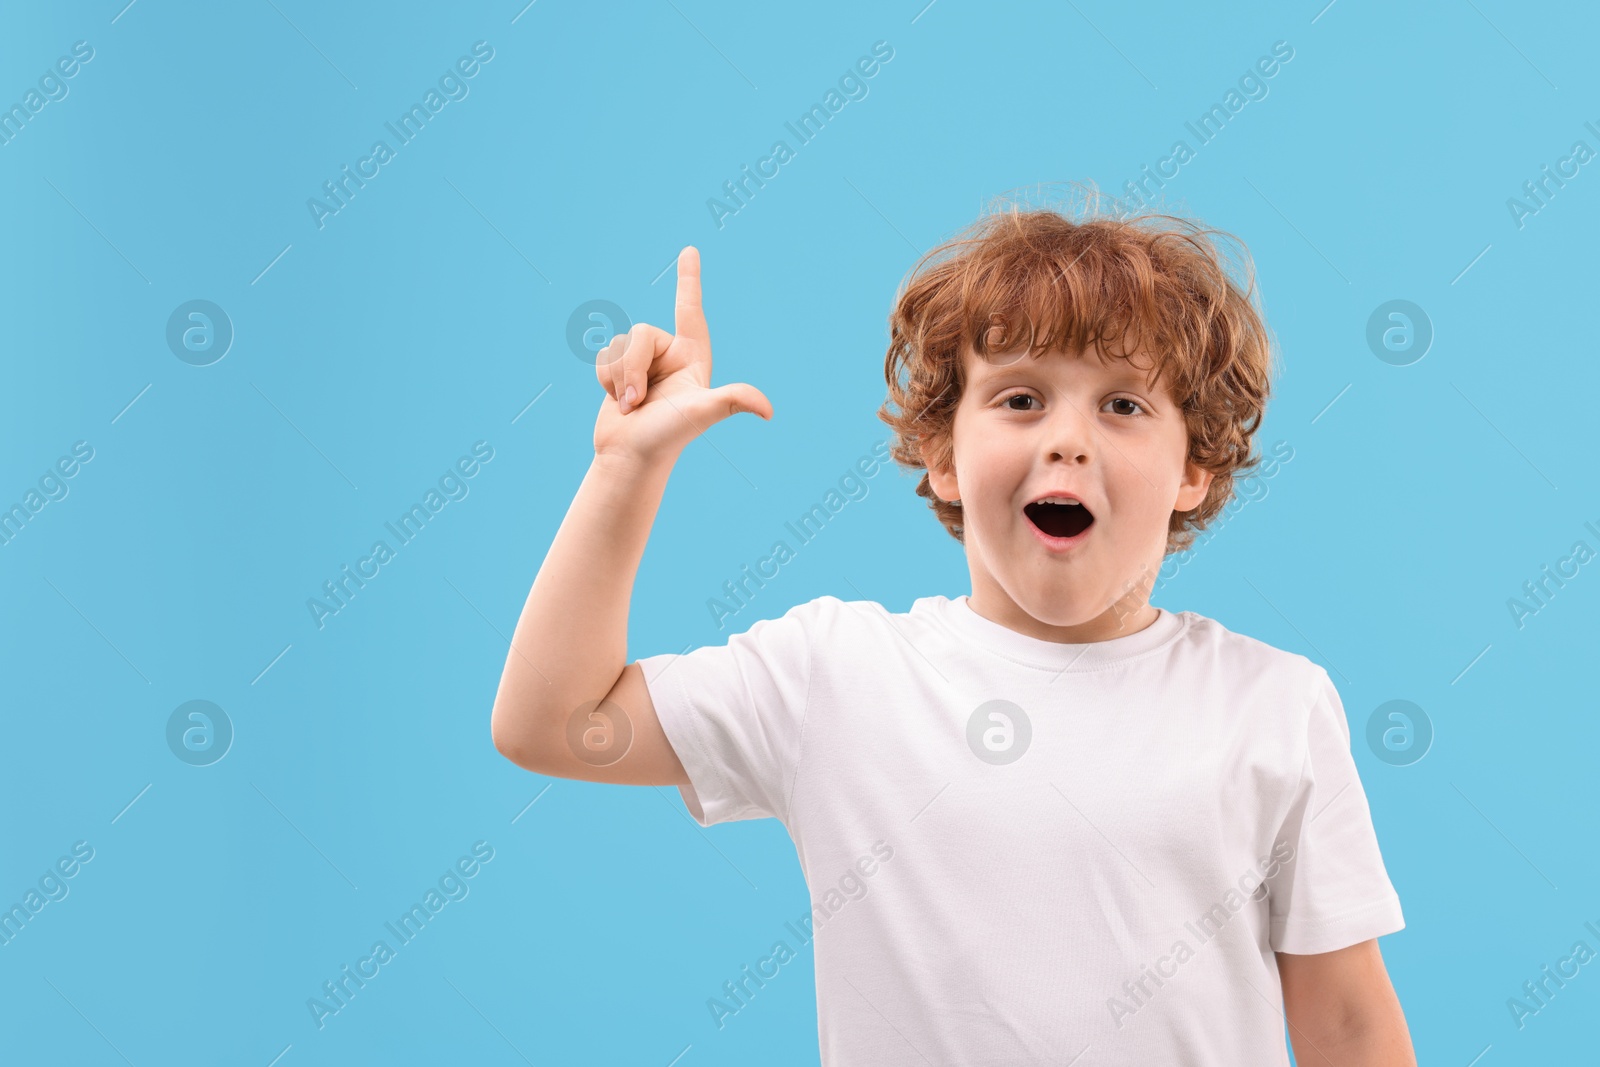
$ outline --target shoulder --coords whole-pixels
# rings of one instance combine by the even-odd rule
[[[818,633],[839,642],[847,636],[862,640],[875,636],[882,640],[895,641],[897,633],[906,638],[919,638],[931,631],[938,631],[938,620],[949,604],[949,599],[942,595],[917,598],[906,611],[895,611],[881,603],[867,599],[844,599],[827,594],[800,606],[798,610],[814,625],[828,628]]]
[[[1271,756],[1286,774],[1302,774],[1313,752],[1328,753],[1330,744],[1348,748],[1350,731],[1341,699],[1328,670],[1308,657],[1231,630],[1216,620],[1191,612],[1182,613],[1190,617],[1179,646],[1187,656],[1186,665],[1175,672],[1189,693],[1208,693],[1218,706],[1218,713],[1247,727],[1239,732],[1242,741]]]
[[[1325,688],[1332,685],[1326,669],[1305,655],[1280,648],[1267,642],[1230,629],[1216,619],[1191,611],[1178,613],[1187,621],[1179,644],[1201,663],[1217,667],[1223,675],[1243,682],[1247,680],[1285,695],[1300,694],[1302,710],[1307,710]]]
[[[832,595],[824,595],[793,605],[780,615],[755,620],[742,632],[731,633],[729,642],[752,642],[767,646],[785,645],[826,646],[838,643],[842,633],[882,623],[889,616],[886,608],[872,601],[845,601]]]
[[[943,597],[919,598],[906,612],[896,612],[876,601],[865,599],[845,599],[832,595],[823,595],[791,607],[781,618],[781,628],[804,639],[809,646],[837,661],[851,661],[855,655],[881,655],[884,647],[909,640],[914,645],[922,645],[935,625],[938,603]]]
[[[895,622],[921,613],[923,602],[941,598],[926,598],[917,601],[910,612],[896,613],[876,601],[864,599],[845,600],[828,593],[796,605],[784,613],[785,617],[792,617],[806,624],[817,624],[821,623],[870,625]]]

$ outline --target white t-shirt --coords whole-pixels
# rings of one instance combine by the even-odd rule
[[[795,843],[813,904],[811,929],[790,924],[786,948],[797,955],[813,937],[823,1067],[1171,1064],[1235,1067],[1288,1064],[1276,952],[1324,953],[1404,928],[1403,914],[1380,855],[1339,695],[1323,667],[1190,612],[1162,611],[1146,629],[1103,642],[1064,645],[1023,635],[974,613],[966,598],[924,597],[899,615],[874,602],[821,596],[715,646],[639,660],[662,726],[692,781],[680,794],[700,825],[770,816],[782,820]],[[730,1013],[759,996],[760,978],[746,977],[726,1005]],[[771,977],[787,956],[757,963]]]

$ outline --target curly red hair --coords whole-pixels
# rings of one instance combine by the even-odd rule
[[[1237,284],[1210,235],[1230,235],[1174,215],[1085,212],[1078,220],[1051,209],[1017,210],[985,214],[952,239],[923,255],[902,284],[889,318],[890,342],[884,365],[889,397],[876,414],[894,431],[889,453],[899,466],[912,470],[949,466],[953,455],[953,419],[964,385],[962,353],[968,346],[981,358],[1060,351],[1078,353],[1095,343],[1106,358],[1143,359],[1154,365],[1156,382],[1165,377],[1186,421],[1189,459],[1214,476],[1204,500],[1193,510],[1171,514],[1167,554],[1184,551],[1232,497],[1235,480],[1260,462],[1251,447],[1270,393],[1272,341],[1260,310],[1249,254],[1241,254],[1245,285]],[[962,510],[935,495],[925,472],[916,488],[954,539],[963,543]]]

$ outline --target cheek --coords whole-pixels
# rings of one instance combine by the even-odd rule
[[[970,457],[963,483],[964,494],[970,495],[982,501],[986,508],[1006,510],[1010,508],[1028,478],[1025,467],[1003,452],[991,451]]]

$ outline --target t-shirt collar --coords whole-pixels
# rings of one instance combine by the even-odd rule
[[[1054,670],[1093,670],[1151,650],[1168,642],[1186,627],[1186,613],[1174,613],[1158,607],[1159,616],[1143,630],[1099,642],[1065,643],[1045,640],[1018,632],[976,613],[970,605],[968,594],[951,600],[940,596],[936,602],[938,614],[958,634],[989,650],[1014,661]]]

